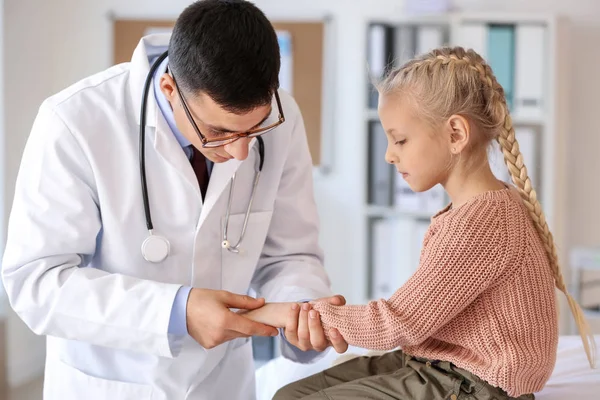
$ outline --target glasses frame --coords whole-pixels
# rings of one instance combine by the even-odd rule
[[[274,95],[277,104],[279,116],[277,121],[265,127],[256,128],[243,132],[238,132],[217,138],[210,139],[203,135],[192,116],[186,101],[178,85],[174,76],[171,70],[171,75],[178,93],[181,99],[184,110],[189,121],[202,143],[202,148],[212,148],[221,146],[232,143],[242,138],[251,138],[259,136],[272,130],[285,122],[285,118],[277,89],[275,90]]]

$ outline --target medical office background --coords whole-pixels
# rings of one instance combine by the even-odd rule
[[[324,59],[322,140],[319,165],[314,167],[315,193],[321,220],[321,243],[325,251],[326,266],[335,291],[344,295],[352,303],[364,302],[371,294],[369,267],[373,259],[368,252],[373,250],[374,220],[394,216],[393,207],[384,209],[369,205],[369,152],[373,146],[369,133],[369,121],[376,119],[368,107],[367,70],[369,27],[375,21],[400,21],[406,17],[407,0],[254,0],[270,19],[292,21],[326,20],[327,29],[323,52]],[[6,229],[20,157],[38,108],[43,99],[81,78],[110,66],[113,60],[113,23],[115,18],[173,19],[190,2],[183,0],[164,1],[160,0],[0,0],[0,105],[0,218],[2,222],[0,252],[4,244]],[[600,124],[597,117],[600,110],[600,80],[598,73],[600,62],[600,2],[595,0],[455,0],[449,3],[458,11],[497,15],[565,16],[565,28],[554,39],[565,51],[561,68],[549,68],[556,74],[553,84],[562,98],[552,100],[565,120],[550,124],[555,135],[561,127],[562,142],[557,142],[564,159],[555,161],[559,167],[551,170],[558,185],[543,193],[556,194],[552,207],[560,210],[562,241],[559,249],[568,281],[576,269],[569,257],[578,248],[600,248]],[[9,386],[19,386],[42,375],[45,351],[44,338],[36,336],[14,315],[2,293],[0,299],[0,380],[5,379]],[[586,300],[590,309],[600,304],[600,285],[587,291]],[[569,333],[570,313],[563,312],[562,333]],[[600,317],[590,320],[596,333],[600,333]],[[592,283],[599,278],[587,275],[587,280]],[[542,199],[542,205],[548,204],[548,199]]]

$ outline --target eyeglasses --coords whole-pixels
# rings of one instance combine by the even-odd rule
[[[277,121],[266,126],[260,126],[249,130],[245,132],[232,133],[225,136],[220,136],[217,138],[208,138],[204,135],[202,133],[195,122],[188,107],[187,103],[175,79],[174,75],[172,75],[178,93],[182,101],[182,104],[187,117],[195,131],[201,140],[203,148],[211,148],[218,147],[229,144],[241,138],[253,138],[264,134],[274,129],[280,125],[285,121],[280,99],[276,89],[274,94],[278,108],[279,115]]]

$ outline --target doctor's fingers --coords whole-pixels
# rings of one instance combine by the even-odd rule
[[[257,299],[247,295],[242,295],[233,293],[226,291],[219,291],[219,295],[220,299],[227,307],[232,308],[251,310],[262,307],[265,303],[265,299],[261,298]]]
[[[315,310],[311,310],[309,313],[309,317],[308,321],[310,336],[310,342],[313,349],[320,352],[324,351],[329,345],[322,326],[319,313]]]

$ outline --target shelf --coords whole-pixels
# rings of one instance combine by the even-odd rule
[[[437,12],[422,14],[417,14],[405,13],[401,16],[394,15],[386,18],[382,17],[373,20],[372,22],[392,24],[397,26],[402,25],[447,25],[477,22],[503,24],[527,23],[550,24],[557,20],[556,16],[549,13],[535,12],[510,12],[494,11],[494,13],[473,11],[465,12],[445,11],[447,12]]]
[[[366,213],[369,217],[373,217],[390,218],[399,217],[412,218],[420,220],[425,220],[429,221],[435,213],[422,212],[414,211],[416,212],[409,211],[399,210],[393,207],[378,206],[372,205],[368,205],[366,209]]]
[[[518,114],[510,114],[514,125],[532,125],[543,126],[546,124],[547,118],[540,116]],[[377,109],[365,109],[365,116],[368,121],[377,121],[380,119],[378,114]]]
[[[526,12],[497,12],[491,13],[472,11],[474,12],[450,13],[449,17],[458,23],[468,23],[477,22],[503,24],[532,23],[544,24],[553,22],[557,19],[554,15],[537,12],[536,13]]]
[[[386,18],[382,17],[374,19],[370,22],[377,23],[383,23],[397,26],[402,25],[451,25],[451,15],[447,12],[432,12],[430,13],[418,13],[420,14],[403,13],[392,15]]]
[[[543,126],[546,124],[547,118],[542,116],[522,115],[524,114],[511,113],[511,117],[514,125],[534,125]]]

